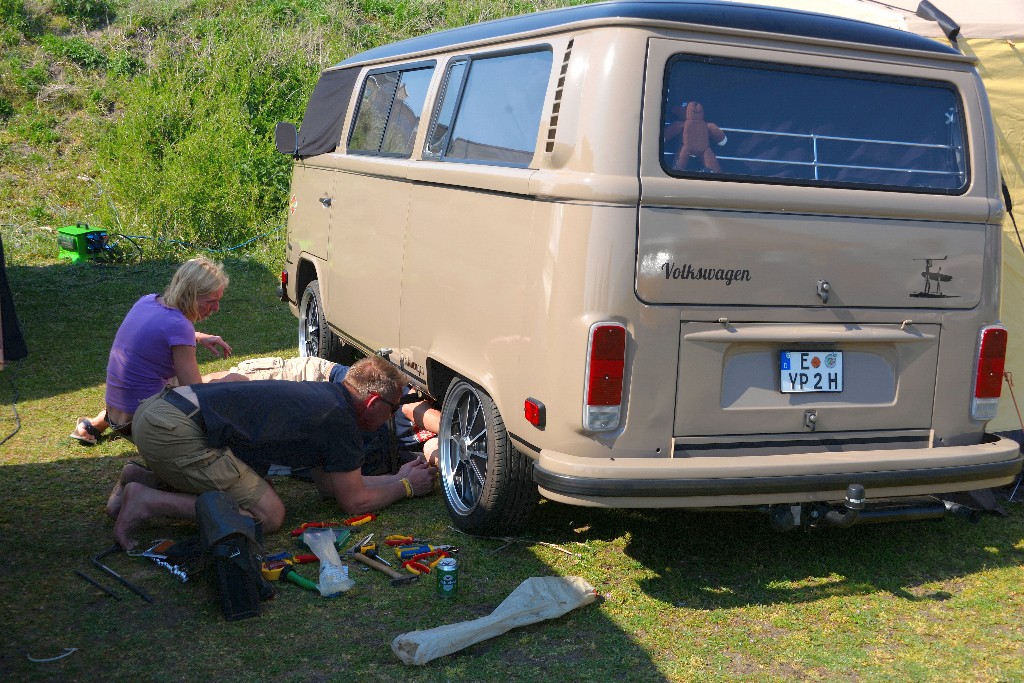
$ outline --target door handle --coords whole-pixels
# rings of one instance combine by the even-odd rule
[[[823,304],[827,304],[829,298],[829,294],[831,290],[831,284],[826,280],[822,279],[817,281],[817,294],[822,300]]]

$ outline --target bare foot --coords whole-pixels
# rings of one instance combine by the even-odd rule
[[[124,483],[119,514],[114,525],[114,537],[124,550],[130,550],[139,544],[133,536],[135,531],[142,523],[155,516],[168,516],[181,519],[195,518],[195,495],[159,490],[135,481]]]
[[[85,445],[93,446],[97,444],[99,438],[109,425],[106,419],[106,411],[102,410],[93,418],[84,417],[79,417],[76,423],[75,430],[70,434],[70,438],[75,439]]]
[[[159,483],[159,479],[148,469],[134,462],[129,462],[124,466],[114,487],[109,496],[105,509],[107,515],[113,519],[117,520],[122,504],[125,485],[130,482],[136,482],[154,489]]]
[[[132,537],[138,526],[150,516],[149,508],[146,504],[145,492],[150,489],[136,482],[129,482],[122,487],[121,502],[118,515],[114,527],[114,533],[115,539],[124,550],[130,550],[138,546],[138,541]]]

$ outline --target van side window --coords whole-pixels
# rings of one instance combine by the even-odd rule
[[[528,166],[534,155],[544,99],[549,81],[552,61],[550,49],[491,57],[472,57],[455,61],[449,67],[443,90],[434,114],[428,134],[424,156],[441,160],[496,164],[523,167]]]
[[[674,176],[946,194],[963,193],[967,185],[964,115],[958,95],[951,83],[727,59],[679,55],[669,61],[664,82],[662,111],[661,162],[666,173]]]
[[[421,67],[413,69],[371,72],[365,80],[348,145],[348,152],[410,157],[423,108],[427,89],[434,70],[432,66]]]

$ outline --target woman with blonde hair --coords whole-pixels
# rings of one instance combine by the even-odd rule
[[[201,256],[180,265],[163,295],[149,294],[139,299],[128,313],[117,331],[108,360],[105,398],[106,408],[93,418],[79,417],[71,437],[86,445],[94,445],[101,434],[109,427],[124,436],[130,437],[132,417],[138,404],[161,391],[168,384],[185,386],[202,382],[196,355],[196,346],[201,345],[220,357],[230,356],[231,348],[221,337],[196,331],[193,325],[219,310],[219,304],[229,280],[221,265]],[[239,378],[229,375],[213,381],[230,381]]]

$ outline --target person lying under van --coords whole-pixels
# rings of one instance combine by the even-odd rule
[[[387,360],[375,356],[355,362],[342,383],[258,381],[208,383],[167,389],[141,403],[133,419],[133,440],[148,469],[127,464],[108,501],[107,512],[115,515],[114,536],[125,550],[138,545],[133,533],[142,523],[156,516],[195,519],[195,497],[209,490],[223,491],[241,510],[261,521],[265,532],[272,533],[281,527],[287,509],[265,477],[272,464],[312,468],[313,482],[322,497],[333,497],[345,514],[358,514],[380,509],[403,498],[426,495],[433,491],[437,470],[421,459],[404,464],[395,475],[365,476],[359,471],[365,457],[360,433],[378,429],[398,410],[405,381],[401,372]]]
[[[264,357],[243,361],[226,371],[218,372],[204,376],[204,381],[219,380],[229,376],[251,380],[328,381],[338,383],[343,382],[350,367],[317,357],[298,357],[285,359],[281,357]],[[411,461],[422,455],[428,464],[437,466],[438,441],[436,437],[440,427],[440,412],[429,400],[415,400],[415,395],[406,387],[401,404],[401,410],[395,413],[395,429],[399,452],[399,465]],[[364,435],[364,449],[368,455],[362,469],[363,475],[376,475],[390,473],[391,466],[389,429],[385,426],[373,433]]]

